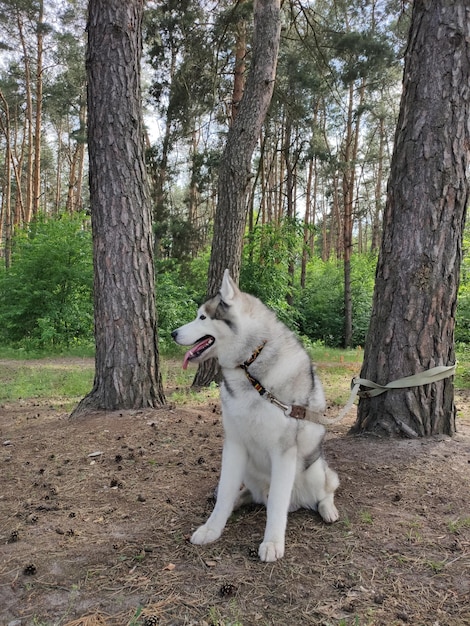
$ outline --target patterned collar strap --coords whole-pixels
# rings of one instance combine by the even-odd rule
[[[246,368],[254,362],[262,351],[266,343],[266,340],[264,340],[263,343],[258,346],[253,353],[250,358],[245,361],[243,361],[245,362],[239,366],[246,371]]]
[[[271,403],[283,410],[286,416],[298,419],[305,419],[306,415],[306,408],[295,405],[294,406],[285,404],[280,401],[274,396],[254,377],[249,373],[248,368],[257,358],[263,349],[266,343],[266,340],[256,348],[251,357],[238,366],[243,369],[248,380],[254,388],[261,396],[265,396]]]

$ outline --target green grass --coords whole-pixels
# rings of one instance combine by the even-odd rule
[[[24,360],[25,361],[35,359],[56,358],[67,357],[90,358],[94,357],[94,345],[90,344],[82,344],[71,347],[57,347],[54,349],[28,349],[20,347],[0,346],[0,359]]]
[[[17,353],[15,359],[6,357],[3,353],[0,357],[3,361],[0,365],[0,401],[14,402],[23,399],[41,399],[77,401],[88,393],[92,388],[94,376],[94,361],[90,359],[79,360],[75,357],[60,357],[60,361],[54,358],[30,359],[20,359]],[[191,367],[186,370],[182,370],[182,355],[172,359],[162,358],[160,364],[163,382],[168,401],[183,404],[190,402],[204,402],[210,399],[218,397],[218,387],[214,384],[207,389],[196,391],[190,388],[196,371],[196,367]]]
[[[332,348],[315,344],[311,346],[306,346],[309,353],[313,361],[319,364],[323,363],[334,364],[357,364],[359,370],[361,366],[363,358],[363,351],[361,347],[353,349],[346,349]]]
[[[75,360],[69,364],[65,362],[60,364],[47,360],[42,360],[38,362],[10,361],[1,365],[0,370],[0,401],[16,401],[20,399],[64,399],[80,398],[90,391],[93,383],[94,371],[94,365],[92,361],[86,360],[80,363]]]
[[[455,534],[459,534],[459,533],[461,529],[470,528],[470,517],[467,517],[463,518],[458,518],[455,520],[449,521],[448,526],[449,531]]]
[[[92,359],[77,360],[77,354],[62,355],[58,361],[58,355],[34,355],[36,360],[31,360],[33,355],[0,348],[0,392],[0,401],[16,401],[20,399],[63,399],[76,400],[86,395],[92,388],[94,373],[94,364]],[[332,349],[320,346],[313,346],[310,351],[312,358],[318,365],[318,369],[329,401],[341,406],[347,401],[350,391],[350,382],[353,377],[359,374],[363,355],[361,349],[351,350]],[[164,355],[161,360],[161,371],[165,389],[169,401],[183,403],[217,397],[218,391],[216,386],[200,392],[191,391],[191,384],[196,372],[196,367],[190,367],[186,370],[181,369],[184,349],[168,357]],[[470,389],[470,350],[466,349],[459,352],[457,373],[455,383],[456,389]]]

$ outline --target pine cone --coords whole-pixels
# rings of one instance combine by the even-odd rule
[[[26,575],[34,575],[37,573],[37,569],[35,565],[33,564],[28,564],[23,570],[23,574]]]
[[[230,597],[234,595],[236,593],[237,589],[235,585],[231,583],[224,583],[221,587],[219,591],[219,592],[222,597]]]

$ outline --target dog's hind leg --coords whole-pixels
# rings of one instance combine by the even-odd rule
[[[223,450],[221,475],[218,488],[216,504],[212,513],[205,524],[199,527],[193,534],[191,538],[191,543],[201,545],[213,542],[219,538],[224,528],[228,518],[233,511],[235,503],[240,492],[240,487],[243,481],[243,477],[246,464],[246,452],[244,448],[229,440],[225,442]]]
[[[290,500],[296,472],[297,448],[293,447],[281,454],[273,456],[272,460],[271,479],[267,507],[267,522],[263,541],[259,548],[259,556],[262,561],[271,562],[283,557],[285,545],[285,534]]]
[[[339,515],[336,507],[334,503],[334,493],[339,485],[339,480],[337,474],[323,461],[324,466],[325,484],[324,489],[325,495],[318,503],[318,511],[325,522],[330,523],[337,521]]]
[[[305,471],[306,487],[312,501],[308,506],[318,511],[318,512],[326,523],[334,523],[339,517],[338,512],[334,503],[334,495],[335,491],[339,485],[339,480],[337,475],[327,464],[323,458],[320,458]]]

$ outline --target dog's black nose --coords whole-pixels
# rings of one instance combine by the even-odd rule
[[[176,339],[178,332],[179,331],[176,330],[172,331],[171,335],[174,340],[176,340]]]

